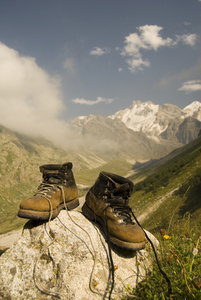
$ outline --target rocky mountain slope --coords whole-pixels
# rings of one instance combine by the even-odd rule
[[[154,140],[149,138],[145,133],[132,130],[126,126],[123,122],[117,119],[114,120],[109,117],[97,116],[91,115],[86,117],[79,117],[71,121],[70,125],[71,129],[75,136],[79,137],[83,140],[82,149],[94,151],[97,155],[106,157],[110,158],[122,157],[129,160],[138,160],[145,161],[162,157],[168,154],[172,150],[181,145],[178,142],[174,143],[175,142],[170,143],[164,140],[164,143],[159,143]]]
[[[111,116],[106,117],[93,115],[77,117],[69,123],[69,127],[72,134],[76,139],[82,142],[82,149],[94,151],[99,156],[110,157],[122,157],[128,160],[139,161],[146,161],[152,159],[158,159],[166,155],[173,150],[189,142],[197,137],[201,127],[201,102],[197,101],[187,106],[183,110],[176,106],[171,104],[166,104],[162,106],[154,104],[151,101],[147,102],[134,101],[130,107],[118,112]]]
[[[179,142],[185,144],[198,136],[198,133],[201,127],[201,102],[197,101],[193,102],[189,105],[184,108],[183,110],[176,106],[171,104],[157,105],[148,100],[148,102],[134,101],[130,107],[117,112],[113,115],[109,117],[114,120],[118,119],[126,125],[126,126],[134,131],[141,132],[145,133],[148,137],[157,137],[162,143],[161,139],[174,140]]]

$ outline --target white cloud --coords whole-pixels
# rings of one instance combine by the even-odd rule
[[[101,55],[108,54],[110,52],[109,49],[105,48],[95,47],[90,51],[90,55],[99,56],[103,56]]]
[[[182,42],[187,45],[192,46],[194,46],[196,43],[197,39],[197,35],[195,34],[183,34],[185,35],[175,36],[177,37],[176,42],[176,44],[181,41]]]
[[[164,28],[156,25],[146,25],[138,28],[140,33],[140,37],[144,45],[144,48],[147,49],[153,49],[156,51],[159,47],[166,46],[170,46],[172,43],[172,39],[170,38],[163,39],[160,35],[159,32]]]
[[[68,58],[64,61],[63,66],[63,68],[67,71],[73,75],[75,75],[77,70],[77,66],[75,60],[72,58]]]
[[[201,80],[192,80],[184,82],[180,88],[177,90],[182,91],[189,92],[193,91],[197,91],[201,90]]]
[[[54,142],[58,145],[68,149],[73,150],[82,147],[89,147],[89,143],[92,150],[103,145],[111,150],[110,141],[99,141],[96,143],[88,136],[81,137],[75,134],[69,124],[61,120],[61,114],[65,109],[61,93],[61,85],[60,78],[51,76],[44,70],[38,66],[34,58],[20,55],[17,51],[8,47],[4,44],[0,42],[0,124],[10,129],[31,136],[40,136]],[[99,103],[110,103],[114,100],[99,97],[94,101],[89,101],[84,99],[83,104],[86,100],[86,104],[91,105]],[[67,68],[71,66],[71,60],[65,62]],[[81,104],[82,99],[78,99]],[[78,103],[79,101],[74,101]]]
[[[150,64],[149,60],[143,60],[141,56],[141,55],[137,57],[136,56],[131,58],[132,59],[127,59],[126,61],[128,65],[128,68],[132,73],[136,71],[137,70],[143,70],[144,65],[145,67],[149,67],[150,65]]]
[[[113,103],[111,102],[115,99],[110,98],[96,97],[98,98],[94,101],[90,100],[87,100],[83,98],[78,98],[72,99],[73,102],[77,104],[85,105],[89,105],[89,106],[98,104],[99,103],[103,103],[108,104]]]
[[[27,134],[44,136],[48,139],[60,142],[65,135],[65,123],[59,120],[59,115],[66,109],[62,100],[60,78],[51,76],[44,70],[38,66],[34,58],[22,56],[16,51],[8,47],[4,44],[0,42],[0,124],[1,124],[13,130]]]
[[[177,45],[180,42],[190,46],[194,46],[197,40],[197,34],[186,34],[181,36],[177,35],[175,40],[169,37],[165,39],[161,37],[160,32],[164,28],[156,25],[144,25],[146,26],[141,26],[137,28],[140,33],[132,33],[125,37],[124,46],[120,54],[125,58],[128,65],[128,69],[132,72],[139,70],[143,70],[144,67],[149,67],[150,63],[148,59],[144,59],[141,52],[143,50],[153,50],[157,51],[160,47],[168,47]]]

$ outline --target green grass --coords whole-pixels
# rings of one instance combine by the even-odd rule
[[[201,150],[199,143],[196,148],[195,141],[193,147],[188,146],[185,152],[181,152],[175,157],[164,164],[159,165],[153,171],[145,169],[144,172],[147,176],[143,182],[138,181],[137,176],[143,179],[143,172],[132,178],[138,182],[135,186],[135,190],[131,197],[130,204],[134,212],[137,217],[146,212],[151,211],[141,223],[143,227],[152,233],[160,241],[160,247],[158,250],[158,255],[161,267],[170,280],[172,287],[172,294],[168,295],[168,287],[166,281],[160,272],[156,263],[154,263],[152,272],[147,274],[146,279],[139,283],[132,293],[133,295],[124,299],[153,299],[157,300],[172,299],[184,300],[201,299],[201,234],[200,230],[201,226],[201,203],[200,199],[201,191]],[[165,230],[167,234],[166,238],[160,234],[161,229]],[[158,206],[153,206],[158,202]]]
[[[186,214],[183,219],[172,224],[170,231],[168,231],[164,237],[159,232],[155,232],[155,235],[158,239],[160,243],[160,247],[158,250],[158,255],[160,266],[170,280],[172,289],[171,296],[168,292],[168,286],[166,281],[157,267],[156,263],[154,263],[152,272],[147,273],[146,280],[141,281],[133,291],[131,296],[123,298],[125,300],[136,299],[153,299],[157,300],[172,299],[184,300],[201,299],[201,240],[200,227],[191,223],[191,214]]]
[[[5,188],[1,187],[0,195],[0,203],[1,207],[0,214],[0,234],[2,234],[19,228],[23,226],[27,221],[28,220],[17,217],[17,213],[19,208],[20,202],[25,199],[29,196],[33,194],[33,185],[31,184],[21,183],[14,186],[7,188]]]
[[[154,208],[153,212],[146,217],[142,222],[143,226],[149,230],[153,230],[159,226],[166,226],[173,215],[178,219],[182,217],[186,211],[190,212],[197,222],[201,224],[201,204],[200,200],[201,186],[201,155],[200,146],[192,150],[190,148],[189,150],[159,167],[143,181],[136,183],[135,188],[130,200],[130,205],[137,216],[140,216],[141,214],[150,210],[158,203],[158,206]],[[139,180],[135,177],[134,182]],[[143,177],[142,173],[138,176]]]

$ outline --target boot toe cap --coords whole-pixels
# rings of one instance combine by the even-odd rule
[[[20,209],[26,210],[43,211],[49,211],[51,209],[49,201],[46,198],[40,197],[41,198],[37,197],[38,198],[33,197],[28,199],[27,199],[21,202],[20,207]]]
[[[136,224],[129,224],[119,223],[118,225],[116,224],[112,224],[109,226],[108,227],[110,234],[114,237],[122,241],[130,243],[141,243],[145,241],[145,234],[143,230]]]

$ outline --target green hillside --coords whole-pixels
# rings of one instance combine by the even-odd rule
[[[0,234],[13,230],[23,225],[27,221],[17,217],[17,212],[21,201],[29,196],[33,195],[33,192],[37,189],[42,177],[39,171],[39,166],[44,164],[53,163],[63,163],[67,161],[76,160],[79,164],[74,168],[78,171],[85,168],[83,160],[71,153],[54,146],[53,144],[43,139],[30,138],[26,136],[13,132],[1,126],[0,129]]]
[[[201,299],[201,236],[200,232],[201,220],[201,136],[187,145],[178,149],[163,159],[152,165],[146,168],[131,178],[135,183],[135,189],[132,195],[130,203],[135,214],[143,227],[153,233],[158,240],[160,244],[157,252],[159,264],[165,277],[163,276],[155,260],[152,272],[147,273],[146,279],[139,283],[136,288],[131,292],[132,296],[123,298],[124,300],[137,299],[147,299],[164,300],[173,299],[184,300]]]
[[[197,224],[201,224],[201,141],[201,136],[184,147],[178,149],[160,161],[135,175],[130,178],[134,183],[136,182],[130,203],[134,211],[145,228],[152,230],[165,227],[165,228],[170,227],[172,222],[182,218],[186,213],[190,213],[192,218]],[[139,178],[143,178],[147,177],[143,180],[139,182]]]

